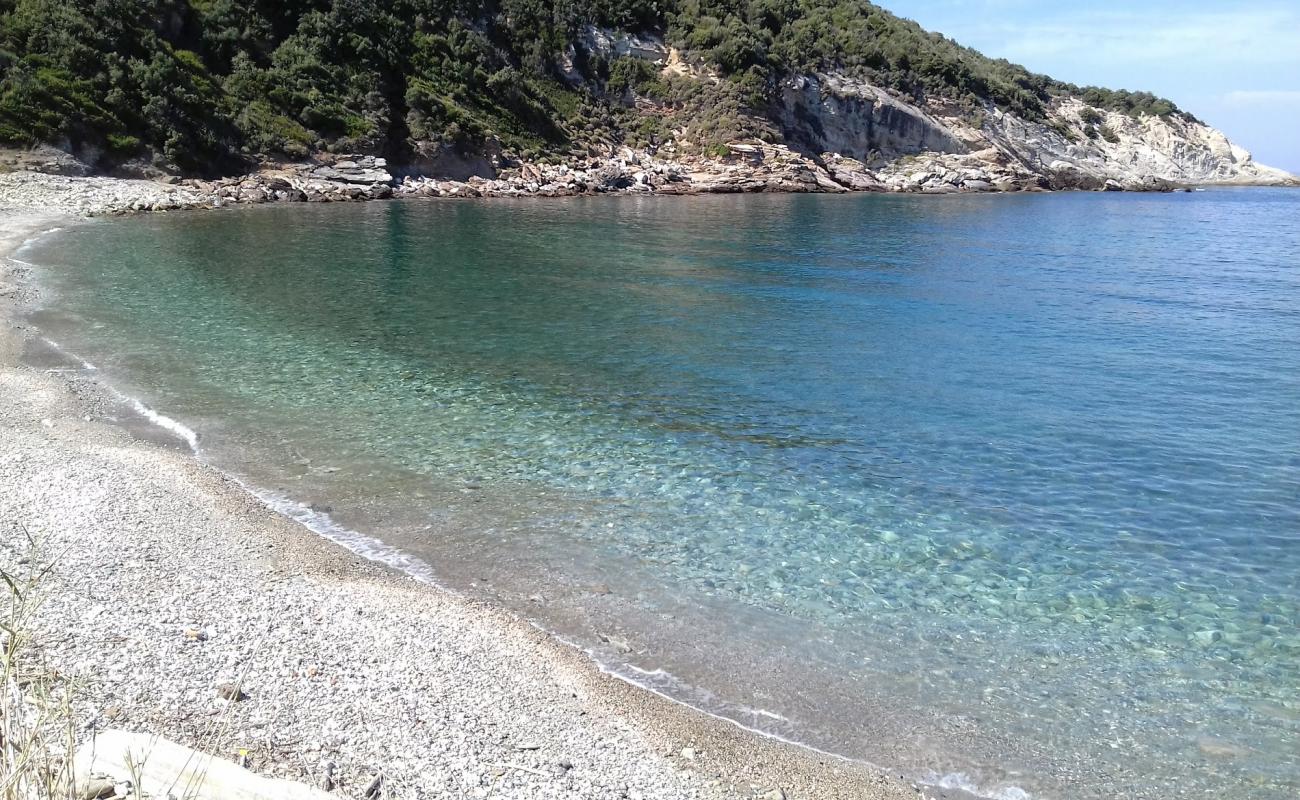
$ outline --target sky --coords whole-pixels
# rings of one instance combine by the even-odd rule
[[[1003,57],[1035,71],[1076,84],[1149,91],[1168,98],[1250,150],[1258,162],[1300,173],[1300,0],[1127,0],[1092,0],[1072,3],[1056,0],[874,0],[878,5],[993,57]]]

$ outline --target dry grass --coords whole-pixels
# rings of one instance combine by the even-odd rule
[[[86,699],[84,683],[62,673],[46,662],[33,635],[36,619],[59,557],[50,557],[22,526],[10,542],[0,541],[0,554],[15,563],[0,565],[0,710],[0,800],[87,800],[82,794],[104,788],[104,780],[83,776],[79,787],[75,756],[79,740],[74,705]],[[219,749],[213,745],[228,738],[234,700],[224,712],[216,716],[199,738],[210,745],[191,752],[192,759],[216,755]],[[206,774],[206,766],[195,773],[186,773],[184,785],[167,785],[164,795],[189,800],[195,798]],[[131,797],[140,797],[145,763],[126,758],[127,775],[115,775]],[[247,665],[230,690],[238,695],[247,675]]]
[[[42,601],[41,586],[50,574],[56,559],[49,558],[23,528],[19,528],[21,554],[13,565],[0,569],[1,591],[8,595],[0,625],[0,781],[0,800],[72,800],[76,797],[73,763],[77,732],[71,707],[78,690],[75,682],[46,665],[31,636],[32,623]]]

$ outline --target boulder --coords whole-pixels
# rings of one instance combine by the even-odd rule
[[[106,729],[98,733],[78,749],[73,760],[78,797],[97,797],[109,781],[130,782],[134,795],[160,798],[182,791],[188,800],[336,800],[335,796],[302,783],[260,776],[231,761],[198,751],[153,735]]]

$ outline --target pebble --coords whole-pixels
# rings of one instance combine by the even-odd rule
[[[218,697],[229,702],[238,702],[246,699],[247,695],[242,690],[238,684],[232,683],[223,683],[217,686],[216,692]]]
[[[1197,748],[1203,755],[1214,758],[1234,758],[1249,755],[1250,749],[1225,740],[1207,736],[1197,739]]]

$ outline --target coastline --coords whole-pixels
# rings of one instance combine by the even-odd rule
[[[27,331],[18,326],[15,311],[28,297],[21,267],[6,260],[25,240],[85,213],[80,203],[51,204],[46,197],[39,211],[0,209],[0,424],[0,506],[7,566],[18,560],[19,525],[58,558],[36,635],[49,663],[90,683],[77,717],[84,726],[142,729],[229,756],[244,748],[255,772],[319,783],[328,770],[343,796],[357,796],[382,772],[388,796],[451,796],[915,798],[919,790],[873,768],[772,740],[652,694],[604,673],[586,657],[501,608],[465,599],[355,556],[269,508],[238,484],[177,447],[159,446],[103,419],[104,389],[80,369],[37,369],[21,363]],[[248,699],[229,704],[216,687],[239,679]],[[117,181],[110,184],[126,198],[157,183]]]
[[[1045,174],[980,153],[964,155],[929,153],[899,158],[874,172],[860,161],[829,153],[815,159],[779,144],[733,143],[725,156],[662,156],[651,151],[626,148],[609,155],[553,164],[517,163],[486,173],[437,178],[402,170],[375,156],[319,154],[311,161],[264,164],[248,173],[207,180],[158,174],[155,179],[102,176],[64,153],[46,147],[20,153],[0,149],[0,207],[58,207],[76,215],[96,216],[158,211],[218,209],[231,205],[347,202],[411,198],[551,198],[602,195],[685,195],[783,193],[849,194],[872,193],[936,195],[1005,194],[1069,191],[1164,193],[1214,187],[1300,187],[1300,179],[1279,172],[1195,182],[1163,178],[1145,174],[1105,180],[1065,169]]]

